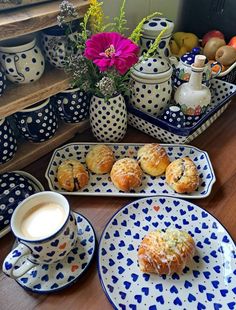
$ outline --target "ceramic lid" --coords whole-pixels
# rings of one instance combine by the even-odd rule
[[[136,76],[147,79],[154,79],[156,80],[166,78],[166,79],[170,78],[170,77],[172,73],[172,67],[168,61],[162,57],[157,55],[154,56],[149,58],[145,60],[143,60],[137,64],[132,68],[131,69],[131,75]]]
[[[145,36],[145,35],[156,38],[159,34],[164,28],[168,27],[166,31],[163,36],[164,37],[168,37],[173,32],[174,24],[171,20],[165,18],[155,17],[151,19],[146,21],[143,26],[142,31],[143,35]]]
[[[200,54],[200,48],[196,47],[197,48],[193,48],[191,52],[188,52],[182,56],[181,57],[181,61],[186,64],[188,65],[192,65],[194,63],[195,57],[196,55]]]

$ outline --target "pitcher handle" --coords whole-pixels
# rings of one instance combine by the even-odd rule
[[[215,79],[218,75],[219,77],[219,75],[222,71],[222,66],[220,62],[216,61],[215,60],[212,64],[211,62],[211,68],[212,68],[217,65],[219,66],[219,70],[215,73],[215,71],[213,75],[212,73],[212,77],[210,79],[211,81],[214,77]]]
[[[16,279],[20,277],[25,274],[25,273],[31,269],[36,266],[36,264],[27,259],[31,254],[31,250],[25,245],[21,243],[8,254],[3,263],[3,264],[2,268],[4,273],[8,276],[14,279]],[[16,269],[17,264],[18,260],[23,257],[25,257],[24,262],[21,266]]]

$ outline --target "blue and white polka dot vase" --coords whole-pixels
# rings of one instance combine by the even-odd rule
[[[17,144],[15,136],[13,131],[7,119],[5,118],[1,119],[0,120],[0,164],[3,164],[13,158],[17,150]]]
[[[44,58],[39,48],[36,44],[36,38],[29,36],[25,36],[20,39],[13,39],[6,42],[9,42],[3,45],[5,46],[0,46],[0,61],[2,65],[6,75],[7,79],[14,83],[19,83],[23,84],[37,81],[42,75],[44,71],[45,67],[45,63]]]
[[[120,94],[111,98],[105,102],[105,100],[96,96],[91,97],[90,110],[90,120],[92,131],[94,135],[98,141],[109,142],[116,142],[121,140],[124,136],[126,132],[127,128],[127,111],[125,101],[123,96]]]
[[[18,129],[25,139],[31,142],[43,142],[50,139],[55,134],[58,127],[58,119],[54,110],[54,107],[49,97],[47,100],[38,103],[30,107],[16,113],[14,115]]]
[[[163,29],[167,28],[165,32],[162,37],[157,50],[157,54],[162,57],[167,58],[171,55],[170,51],[169,42],[173,31],[174,25],[174,24],[171,20],[164,18],[155,17],[151,19],[146,21],[143,26],[142,31],[142,35],[140,39],[140,43],[141,51],[142,54],[146,52],[158,36]]]
[[[77,123],[82,121],[89,117],[89,106],[90,96],[87,92],[82,91],[78,88],[74,89],[69,89],[59,93],[52,98],[54,99],[58,115],[59,115],[60,119],[61,119],[67,123]]]
[[[6,88],[6,77],[4,72],[2,70],[1,72],[1,67],[0,70],[0,96],[3,94]]]

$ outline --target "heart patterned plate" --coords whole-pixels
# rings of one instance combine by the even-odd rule
[[[100,280],[105,293],[115,309],[156,310],[191,309],[221,310],[236,309],[236,251],[234,242],[223,226],[211,215],[199,207],[187,201],[168,196],[161,196],[137,200],[124,207],[113,216],[103,231],[98,250],[98,267]],[[191,263],[185,267],[181,274],[175,273],[171,276],[161,276],[141,272],[138,265],[137,252],[140,242],[148,232],[158,229],[165,229],[169,227],[179,229],[189,232],[194,239],[196,246],[196,252]]]
[[[36,293],[52,293],[65,288],[71,285],[87,270],[94,255],[96,246],[96,239],[94,230],[92,226],[86,218],[80,214],[74,212],[74,215],[77,221],[78,233],[78,239],[76,245],[66,257],[57,263],[37,265],[21,277],[16,280],[22,287]],[[18,262],[21,263],[21,258]]]
[[[109,174],[99,175],[90,172],[90,180],[88,185],[81,190],[74,192],[68,192],[60,188],[57,178],[57,170],[59,165],[66,159],[76,159],[86,166],[85,159],[86,155],[96,143],[72,143],[63,146],[55,150],[49,163],[45,176],[47,178],[50,189],[65,195],[95,195],[133,197],[145,197],[159,195],[168,195],[185,198],[203,198],[208,196],[216,179],[214,173],[208,154],[192,146],[172,144],[161,144],[165,149],[171,161],[186,156],[190,157],[195,164],[198,170],[200,178],[200,185],[197,190],[189,194],[178,194],[165,183],[165,176],[155,177],[145,174],[144,175],[142,181],[142,185],[138,188],[127,193],[118,190],[113,184],[110,179]],[[137,151],[144,144],[118,144],[106,143],[113,151],[117,160],[121,158],[128,157],[137,158]]]

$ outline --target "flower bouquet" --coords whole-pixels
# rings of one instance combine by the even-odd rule
[[[142,20],[133,31],[129,37],[125,36],[127,22],[125,18],[125,0],[123,2],[121,7],[119,16],[115,18],[113,22],[105,24],[106,18],[102,9],[102,3],[95,0],[91,0],[91,4],[80,25],[81,30],[78,36],[71,43],[74,53],[68,56],[66,60],[65,70],[71,74],[72,78],[72,87],[79,87],[81,91],[89,92],[92,95],[90,109],[90,119],[93,133],[98,140],[103,141],[117,141],[123,138],[127,127],[127,114],[124,96],[129,90],[129,84],[130,68],[140,60],[139,55],[139,48],[138,44],[140,39],[142,27],[146,20],[161,13],[156,12],[142,19]],[[67,1],[62,1],[58,18],[59,25],[68,27],[67,33],[69,38],[71,26],[70,19],[76,17],[76,11],[72,4]],[[145,55],[141,57],[147,57],[156,50],[162,34],[161,33]]]

